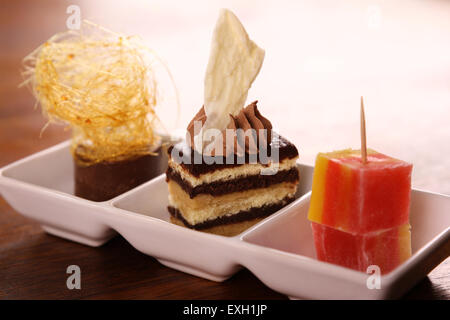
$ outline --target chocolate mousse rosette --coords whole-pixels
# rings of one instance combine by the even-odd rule
[[[241,155],[245,153],[252,154],[257,154],[260,149],[267,149],[272,136],[272,126],[271,122],[260,114],[257,107],[257,101],[254,101],[239,112],[237,116],[229,115],[229,122],[226,128],[221,131],[221,135],[214,140],[214,144],[211,144],[209,150],[202,151],[208,155],[215,156],[228,156],[232,154]],[[195,137],[199,135],[203,126],[207,119],[203,106],[187,126],[187,140],[191,148],[194,148],[195,141]]]

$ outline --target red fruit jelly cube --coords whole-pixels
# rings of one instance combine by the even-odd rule
[[[374,265],[378,266],[382,274],[390,272],[408,258],[411,254],[411,240],[410,225],[406,224],[399,227],[390,228],[386,230],[376,231],[364,234],[354,234],[342,231],[320,224],[312,222],[312,227],[317,257],[319,260],[365,272],[369,266]]]
[[[397,227],[409,223],[409,215],[411,180],[412,165],[403,161],[392,158],[372,150],[368,150],[368,161],[364,164],[361,159],[360,150],[347,150],[325,153],[321,153],[317,156],[314,174],[311,201],[308,217],[310,221],[323,224],[347,232],[360,234]]]

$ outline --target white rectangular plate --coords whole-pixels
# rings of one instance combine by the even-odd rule
[[[316,260],[311,228],[306,218],[309,205],[313,167],[299,165],[301,175],[298,199],[243,233],[234,237],[224,237],[195,231],[170,224],[167,208],[168,193],[164,174],[114,199],[104,202],[94,202],[73,196],[73,164],[68,141],[14,163],[0,170],[0,193],[18,212],[39,222],[48,233],[91,246],[100,246],[119,232],[133,247],[146,254],[153,256],[166,266],[214,281],[224,281],[243,267],[247,268],[269,287],[292,298],[333,299],[382,299],[399,297],[413,286],[449,255],[450,245],[450,197],[417,190],[412,191],[410,219],[412,227],[412,257],[390,273],[381,277],[381,289],[369,289],[366,284],[370,275]]]

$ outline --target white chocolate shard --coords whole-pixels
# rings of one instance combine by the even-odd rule
[[[257,75],[263,63],[265,52],[252,41],[236,16],[230,11],[226,9],[222,9],[214,30],[209,59],[205,77],[204,100],[204,106],[207,119],[202,129],[202,136],[205,131],[212,128],[222,131],[227,127],[231,115],[236,116],[244,106],[247,98],[248,91]]]

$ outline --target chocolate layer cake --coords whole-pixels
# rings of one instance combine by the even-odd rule
[[[205,76],[204,99],[203,106],[188,125],[186,139],[186,143],[175,145],[168,150],[169,155],[168,168],[166,173],[169,192],[169,211],[173,223],[193,229],[228,236],[236,235],[294,200],[300,173],[295,165],[299,153],[293,144],[272,132],[272,123],[258,111],[257,100],[244,108],[248,92],[262,65],[265,52],[252,41],[237,17],[230,10],[222,9],[214,30],[209,60]]]
[[[261,170],[269,167],[261,163],[260,159],[255,163],[249,163],[250,157],[248,153],[242,156],[245,163],[239,165],[235,154],[230,155],[235,158],[233,164],[227,164],[227,157],[222,155],[222,160],[212,164],[208,157],[204,157],[201,164],[193,164],[196,156],[200,156],[184,142],[176,145],[168,149],[169,156],[168,167],[166,174],[169,190],[169,210],[172,222],[193,229],[228,236],[232,236],[238,234],[259,221],[280,209],[294,199],[299,179],[299,173],[295,163],[298,158],[298,152],[295,146],[283,137],[272,135],[270,144],[271,152],[278,152],[279,164],[278,170],[274,174],[262,175]],[[177,155],[175,160],[171,155]]]

